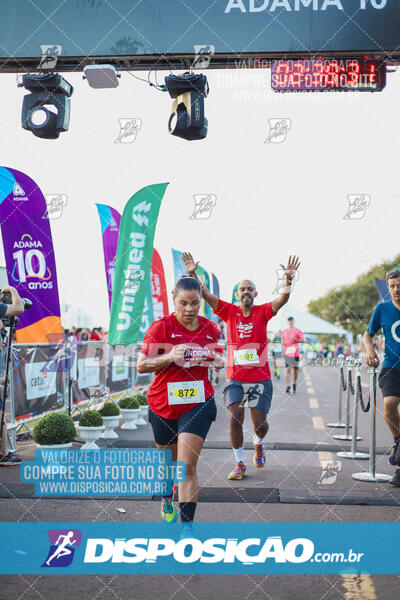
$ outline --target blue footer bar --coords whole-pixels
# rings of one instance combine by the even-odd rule
[[[340,574],[345,573],[398,574],[398,557],[393,548],[400,535],[400,523],[298,523],[195,523],[192,529],[183,529],[180,523],[173,524],[133,522],[115,523],[84,522],[76,523],[16,523],[2,522],[0,526],[0,574],[160,574],[164,573],[231,574]]]

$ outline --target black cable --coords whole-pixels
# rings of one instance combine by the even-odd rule
[[[158,84],[159,83],[152,83],[149,78],[150,78],[150,71],[148,75],[148,79],[147,80],[143,78],[139,77],[135,75],[129,71],[127,71],[131,76],[137,79],[146,83],[150,86],[153,87],[159,91],[163,92],[166,91],[166,87]]]
[[[344,376],[344,369],[342,365],[340,368],[340,370],[341,386],[343,391],[346,391],[347,386],[346,383]]]
[[[362,394],[361,376],[359,374],[357,377],[356,389],[357,387],[357,400],[359,400],[363,412],[368,412],[370,408],[370,402],[371,398],[369,393],[368,402],[366,406],[365,406]]]
[[[354,389],[352,381],[352,374],[351,367],[348,372],[348,379],[349,389],[351,394],[354,395]]]

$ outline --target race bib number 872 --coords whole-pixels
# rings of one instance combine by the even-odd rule
[[[205,402],[204,381],[187,381],[185,382],[172,382],[168,383],[168,405],[199,403]]]

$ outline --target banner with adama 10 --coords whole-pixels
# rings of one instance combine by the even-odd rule
[[[17,343],[45,343],[56,340],[62,333],[56,267],[52,238],[45,199],[38,185],[29,177],[23,173],[11,168],[0,167],[0,223],[9,285],[16,288],[21,297],[25,297],[32,301],[32,308],[20,315],[16,333]]]

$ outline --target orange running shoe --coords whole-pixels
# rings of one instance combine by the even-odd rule
[[[246,472],[247,470],[245,465],[242,461],[237,463],[236,464],[235,468],[230,474],[229,472],[228,479],[230,479],[241,480],[245,475],[246,477]]]
[[[260,468],[264,467],[266,460],[266,456],[264,446],[263,444],[254,444],[254,442],[253,442],[255,450],[255,452],[253,458],[254,465],[259,468]]]

